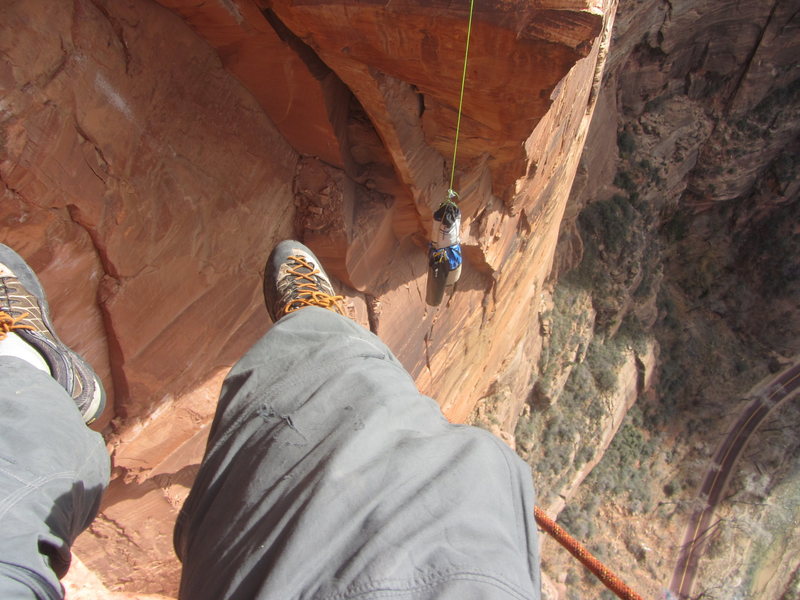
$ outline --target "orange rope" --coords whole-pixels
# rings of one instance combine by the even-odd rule
[[[543,510],[535,505],[534,514],[536,521],[542,529],[554,538],[587,568],[598,577],[603,584],[620,598],[624,600],[644,600],[641,596],[636,593],[587,550],[584,546],[546,515]]]

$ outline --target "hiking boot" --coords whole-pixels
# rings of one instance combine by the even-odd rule
[[[270,255],[265,269],[264,292],[267,309],[273,322],[285,315],[308,306],[318,306],[344,315],[343,297],[336,295],[329,279],[316,256],[305,245],[293,240],[285,240],[277,245]]]
[[[52,376],[70,395],[81,413],[87,425],[96,420],[103,412],[105,405],[105,393],[100,380],[86,361],[79,355],[66,346],[56,335],[51,322],[45,293],[35,273],[17,253],[7,246],[0,244],[0,339],[4,339],[9,332],[13,332],[39,352],[48,365]]]

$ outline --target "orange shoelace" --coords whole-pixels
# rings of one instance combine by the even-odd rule
[[[24,313],[17,317],[13,317],[4,311],[0,311],[0,340],[5,339],[8,333],[16,330],[23,329],[32,330],[35,328],[29,325],[21,324],[19,322],[30,316],[28,312]]]
[[[300,264],[292,269],[288,269],[288,273],[305,282],[297,284],[298,297],[287,303],[283,310],[284,315],[308,306],[317,306],[345,315],[342,303],[345,297],[338,295],[331,295],[321,291],[314,276],[321,272],[300,256],[289,256],[289,258]],[[309,269],[307,273],[299,272],[299,268]]]

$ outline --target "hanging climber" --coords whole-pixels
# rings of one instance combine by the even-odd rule
[[[433,216],[432,239],[429,245],[428,260],[429,264],[427,284],[426,301],[430,306],[437,306],[441,303],[446,287],[454,285],[460,277],[462,260],[460,241],[460,232],[461,212],[454,200],[458,195],[451,189],[448,193],[448,198],[442,202]]]

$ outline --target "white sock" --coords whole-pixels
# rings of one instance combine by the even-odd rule
[[[49,374],[52,374],[48,364],[40,353],[33,347],[12,331],[8,333],[4,339],[0,340],[0,355],[5,356],[13,356],[24,360],[39,369]]]

